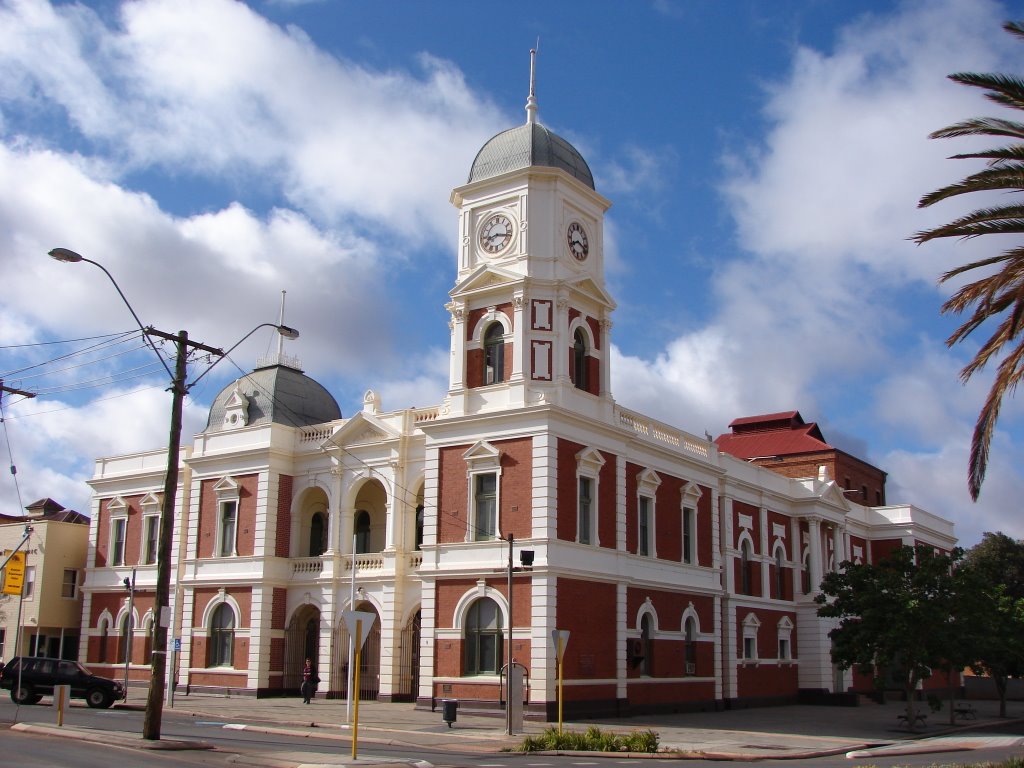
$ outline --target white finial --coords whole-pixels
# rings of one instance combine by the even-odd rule
[[[279,325],[284,325],[285,313],[285,306],[286,290],[281,290],[281,304],[279,318]],[[284,336],[278,333],[278,359],[280,360],[283,353],[283,348]]]
[[[527,124],[536,122],[537,102],[535,95],[535,64],[537,52],[539,49],[539,36],[536,48],[530,50],[531,63],[530,66],[530,82],[528,99],[526,104],[527,120]]]

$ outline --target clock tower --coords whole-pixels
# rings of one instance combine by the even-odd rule
[[[451,415],[467,415],[533,405],[562,405],[595,417],[611,415],[609,356],[610,315],[616,305],[604,287],[603,217],[611,202],[595,191],[593,176],[584,158],[571,144],[538,122],[534,83],[535,52],[531,50],[531,73],[526,123],[493,136],[477,153],[466,184],[455,189],[450,200],[459,210],[458,272],[450,303],[451,354],[448,410]]]

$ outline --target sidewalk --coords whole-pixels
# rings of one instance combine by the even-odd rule
[[[1005,727],[1016,720],[998,718],[998,702],[974,701],[976,719],[958,720],[952,729],[948,723],[948,710],[928,714],[925,726],[913,734],[898,725],[903,703],[863,704],[857,707],[787,706],[723,711],[564,722],[563,730],[581,731],[591,726],[619,733],[651,729],[659,735],[660,756],[727,759],[785,759],[856,752],[865,757],[884,747],[887,754],[972,749],[995,743],[1024,746],[1024,739],[1010,734]],[[468,714],[460,710],[451,728],[443,722],[440,707],[434,712],[415,709],[412,704],[388,704],[362,701],[359,706],[357,762],[338,756],[328,761],[323,755],[293,750],[260,752],[260,763],[270,766],[373,764],[392,762],[372,757],[374,745],[417,746],[469,752],[496,752],[519,745],[526,735],[535,735],[558,724],[526,721],[521,732],[507,736],[504,718]],[[299,697],[262,699],[195,694],[176,696],[173,708],[165,707],[165,713],[187,714],[213,726],[339,739],[347,750],[352,734],[355,709],[342,700],[316,699],[306,706]],[[143,743],[137,734],[122,735],[134,746],[148,748],[196,748],[202,745],[169,742]],[[131,691],[129,702],[115,707],[144,708],[144,692]],[[54,730],[67,737],[91,738],[85,729],[67,727]],[[1009,718],[1024,719],[1024,702],[1009,702]],[[990,728],[985,736],[963,734],[966,728]],[[110,741],[110,733],[103,733],[103,740]],[[29,726],[28,730],[39,730],[44,726]],[[419,761],[397,761],[414,765]]]

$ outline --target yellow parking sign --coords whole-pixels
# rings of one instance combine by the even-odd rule
[[[10,595],[21,595],[23,587],[25,570],[25,553],[21,552],[16,552],[12,556],[4,569],[4,575],[2,593]]]

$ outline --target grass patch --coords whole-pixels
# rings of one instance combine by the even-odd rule
[[[549,727],[539,735],[526,737],[520,745],[509,750],[520,752],[553,751],[641,752],[648,753],[657,753],[659,741],[657,734],[652,730],[636,731],[626,734],[604,732],[593,726],[583,732],[564,730],[559,734],[557,727]]]

